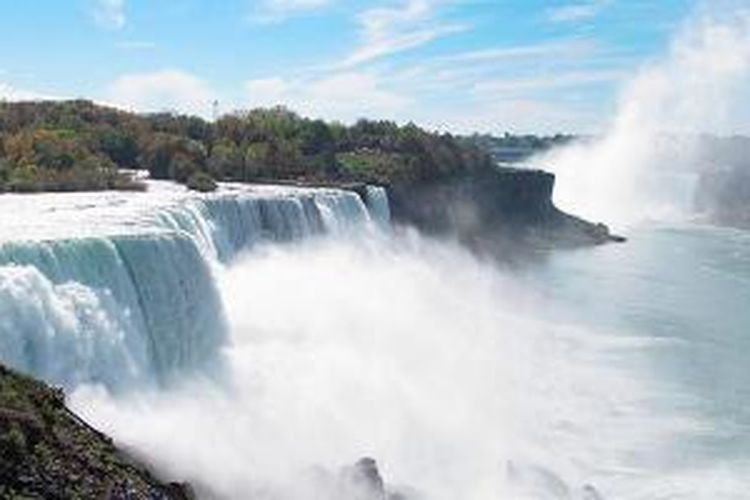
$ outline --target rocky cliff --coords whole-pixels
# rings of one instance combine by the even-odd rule
[[[498,168],[419,184],[390,186],[389,195],[394,221],[413,225],[427,234],[453,236],[477,249],[494,253],[499,250],[509,250],[518,247],[570,247],[600,244],[612,241],[622,241],[621,237],[613,236],[605,225],[592,223],[563,212],[553,205],[552,196],[555,179],[553,174],[537,170]]]
[[[0,365],[0,498],[48,499],[93,498],[112,500],[129,499],[187,500],[193,497],[189,487],[181,484],[166,484],[158,480],[145,468],[114,445],[111,439],[90,427],[66,407],[62,391],[12,371]]]

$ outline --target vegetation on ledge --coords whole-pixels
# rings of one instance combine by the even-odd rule
[[[153,477],[148,471],[115,447],[109,438],[93,429],[66,408],[62,391],[12,371],[0,365],[0,498],[47,499],[90,498],[116,499],[137,498],[160,499],[189,499],[192,495],[188,486],[177,484],[163,484]]]
[[[201,171],[191,174],[186,183],[187,189],[205,193],[215,191],[218,187],[216,182],[209,174]]]
[[[384,185],[413,183],[435,179],[493,166],[492,159],[474,143],[451,135],[428,132],[412,124],[401,126],[389,121],[361,120],[350,126],[304,118],[282,107],[235,112],[210,123],[198,117],[166,113],[138,115],[80,100],[0,103],[0,191],[21,191],[131,189],[142,187],[121,172],[125,169],[146,169],[154,179],[172,179],[202,191],[211,190],[213,180],[246,182],[281,180],[302,180],[310,182],[372,182]]]

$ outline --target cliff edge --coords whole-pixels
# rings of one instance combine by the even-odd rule
[[[394,185],[389,188],[391,208],[394,221],[413,225],[427,234],[454,236],[475,249],[492,252],[522,248],[574,247],[624,241],[624,238],[613,235],[605,224],[589,222],[559,210],[552,201],[555,178],[553,174],[538,170],[498,168],[477,170],[471,173],[418,184]]]

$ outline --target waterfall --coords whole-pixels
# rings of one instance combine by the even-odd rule
[[[96,381],[111,387],[117,387],[154,380],[162,380],[178,370],[202,366],[213,357],[225,334],[219,300],[207,265],[193,242],[182,234],[163,233],[154,235],[17,243],[7,243],[0,249],[0,303],[0,358],[15,367],[69,387],[82,382]]]
[[[378,218],[355,192],[333,189],[282,188],[262,190],[258,192],[242,192],[216,197],[195,198],[160,212],[156,215],[156,224],[166,229],[186,232],[195,240],[199,247],[221,262],[227,263],[239,252],[264,242],[286,242],[303,240],[310,237],[323,234],[344,235],[366,227],[371,220]]]
[[[369,185],[366,188],[366,204],[374,220],[383,227],[389,227],[391,219],[390,207],[386,189],[382,187]]]
[[[341,190],[276,187],[224,187],[215,195],[187,194],[154,182],[154,193],[37,195],[35,200],[20,196],[0,200],[0,210],[10,213],[19,208],[13,219],[0,221],[0,361],[68,388],[84,383],[100,383],[115,391],[136,385],[169,383],[185,372],[212,371],[220,362],[220,351],[227,339],[227,327],[212,268],[228,263],[238,254],[262,243],[291,242],[327,234],[341,236],[370,227],[372,220],[382,220],[382,206],[375,210],[355,193]]]

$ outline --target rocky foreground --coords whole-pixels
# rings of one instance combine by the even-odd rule
[[[166,483],[158,479],[142,464],[114,445],[110,438],[90,426],[66,407],[64,393],[60,390],[0,365],[0,499],[79,499],[134,500],[192,500],[201,497],[187,483]],[[309,486],[329,498],[352,500],[406,500],[407,496],[388,487],[381,476],[375,460],[363,457],[353,465],[332,474],[322,474]],[[206,497],[212,497],[209,485],[203,485]]]
[[[182,484],[161,482],[143,466],[115,446],[111,439],[89,426],[66,407],[62,390],[49,387],[45,384],[0,366],[0,498],[53,499],[95,498],[116,500],[133,499],[185,500],[193,498],[189,487]]]

